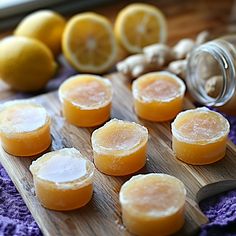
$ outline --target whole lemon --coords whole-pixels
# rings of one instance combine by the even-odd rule
[[[66,22],[64,18],[62,16],[55,12],[48,10],[39,10],[41,11],[34,12],[27,16],[20,22],[15,31],[14,34],[18,36],[23,36],[32,38],[37,39],[46,44],[52,51],[55,56],[58,55],[61,51],[61,40],[64,29]]]
[[[57,66],[55,62],[52,54],[50,50],[42,43],[40,41],[24,37],[16,36],[12,36],[4,39],[0,41],[0,78],[8,84],[14,89],[19,91],[23,91],[27,92],[36,91],[43,88],[51,77],[54,75]]]

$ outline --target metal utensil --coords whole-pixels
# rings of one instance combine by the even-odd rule
[[[200,189],[197,193],[196,197],[196,201],[198,204],[202,201],[210,197],[212,197],[218,194],[231,190],[236,189],[236,180],[224,180],[222,181],[221,181],[209,184],[206,185],[201,188]]]
[[[199,190],[196,195],[196,199],[194,200],[191,199],[187,197],[186,202],[187,214],[189,214],[189,217],[193,219],[193,222],[198,222],[196,223],[198,224],[193,227],[189,227],[189,229],[188,229],[187,225],[184,231],[177,232],[179,233],[175,235],[197,235],[199,234],[200,226],[207,223],[209,221],[207,217],[201,210],[199,206],[199,203],[204,200],[210,197],[212,197],[218,194],[229,191],[230,190],[236,189],[236,180],[225,180],[217,182],[209,184],[208,184],[199,189]]]

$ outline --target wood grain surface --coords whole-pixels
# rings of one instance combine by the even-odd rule
[[[121,184],[132,176],[122,177],[110,177],[95,171],[95,187],[93,199],[87,206],[79,210],[63,213],[44,209],[39,203],[34,194],[32,178],[28,168],[33,158],[19,158],[10,156],[1,149],[0,154],[1,162],[9,174],[40,227],[44,235],[56,236],[65,235],[101,236],[112,235],[130,235],[123,226],[121,220],[120,206],[118,202],[118,195]],[[119,74],[113,73],[109,77],[113,83],[115,92],[113,102],[112,117],[138,122],[148,128],[150,134],[149,138],[148,159],[146,166],[139,173],[159,172],[166,173],[176,176],[185,183],[189,198],[193,200],[198,189],[206,184],[220,180],[236,178],[236,147],[229,141],[225,158],[217,163],[205,166],[193,166],[185,164],[175,159],[171,147],[170,123],[152,123],[138,119],[133,110],[131,94],[129,90],[130,82]],[[157,5],[167,17],[169,33],[168,42],[171,46],[182,38],[189,37],[193,38],[201,31],[207,29],[215,36],[231,32],[235,32],[236,2],[232,0],[162,0],[156,1],[144,1]],[[47,93],[51,91],[56,90],[62,81],[76,72],[64,64],[58,73],[45,89],[35,94],[24,94],[13,91],[5,84],[0,81],[0,102],[18,98],[27,98],[44,93],[46,94],[35,97],[36,101],[44,105],[52,116],[52,134],[53,142],[50,150],[56,150],[66,147],[74,147],[79,149],[88,159],[92,160],[92,153],[90,139],[93,129],[80,129],[69,124],[62,118],[57,92]],[[192,235],[204,221],[197,213],[193,206],[187,202],[186,223],[179,235]],[[103,6],[92,10],[105,15],[113,21],[120,9],[132,1],[122,0],[108,6]],[[193,106],[189,101],[185,99],[185,110]],[[0,34],[0,38],[9,34],[8,32]]]
[[[1,162],[9,174],[40,227],[44,235],[56,236],[65,235],[81,235],[85,236],[96,235],[130,235],[122,225],[120,206],[118,200],[118,195],[121,185],[132,176],[114,177],[105,175],[96,170],[95,175],[95,181],[94,194],[91,202],[86,206],[78,210],[65,213],[48,210],[43,208],[38,201],[34,193],[32,178],[28,168],[33,158],[19,158],[9,155],[1,149]],[[112,117],[137,122],[147,127],[149,131],[148,154],[147,166],[137,173],[150,173],[150,172],[171,174],[183,181],[187,189],[188,197],[193,200],[199,188],[209,183],[224,179],[229,179],[236,178],[236,147],[229,142],[226,156],[223,160],[211,165],[201,166],[193,166],[185,164],[175,158],[171,146],[171,141],[170,122],[160,123],[154,123],[141,120],[136,116],[133,110],[132,97],[130,90],[126,85],[126,78],[118,74],[111,74],[109,77],[111,80],[115,91],[113,100]],[[63,119],[57,93],[55,92],[33,98],[45,107],[52,117],[52,135],[53,141],[51,150],[55,150],[66,147],[74,147],[80,150],[82,154],[90,160],[92,160],[92,152],[90,139],[93,129],[82,128],[78,128],[69,124]],[[191,235],[197,230],[199,225],[202,223],[195,211],[187,204],[186,223],[179,235]],[[191,103],[185,100],[185,109],[193,107]]]

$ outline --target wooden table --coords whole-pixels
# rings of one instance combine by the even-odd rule
[[[197,1],[191,0],[178,1],[168,0],[161,0],[159,1],[145,1],[153,4],[157,4],[167,17],[169,30],[169,38],[168,42],[172,45],[182,38],[187,37],[195,37],[200,31],[208,29],[213,35],[221,35],[232,30],[234,19],[234,10],[233,1],[226,0],[222,1],[204,0]],[[189,190],[189,196],[193,198],[200,186],[216,179],[224,179],[225,177],[232,177],[234,172],[232,163],[236,156],[235,148],[233,144],[229,143],[227,154],[230,158],[228,164],[231,163],[228,168],[233,170],[218,176],[219,171],[221,167],[217,165],[204,168],[197,168],[180,163],[176,164],[171,149],[171,135],[169,131],[169,123],[159,124],[152,125],[148,122],[138,120],[132,112],[131,106],[128,107],[126,101],[121,101],[122,105],[126,110],[121,114],[120,105],[116,100],[112,116],[119,118],[123,118],[137,121],[150,128],[151,140],[151,145],[152,149],[149,152],[150,160],[146,170],[148,172],[152,171],[156,172],[173,173],[176,177],[183,176],[188,177],[188,172],[193,171],[191,178],[185,178],[188,183],[194,182],[197,184],[193,188]],[[73,212],[66,215],[59,213],[55,213],[48,211],[41,207],[31,192],[32,182],[32,176],[24,168],[30,164],[31,160],[27,159],[22,160],[14,159],[10,156],[6,154],[1,154],[4,158],[3,163],[12,177],[15,174],[22,177],[13,179],[14,183],[18,188],[31,211],[46,235],[63,235],[59,226],[64,224],[64,229],[76,232],[81,232],[82,226],[77,220],[78,226],[75,222],[70,222],[70,219],[77,219],[77,214]],[[52,134],[54,138],[53,147],[57,149],[65,146],[74,146],[80,148],[86,153],[91,155],[91,150],[89,138],[92,130],[76,130],[76,128],[69,125],[63,126],[62,133],[58,133],[57,125],[61,123],[60,109],[56,94],[53,93],[48,95],[37,98],[43,105],[55,114]],[[44,90],[36,94],[24,94],[11,91],[8,86],[1,82],[0,87],[0,101],[29,97],[56,89],[62,81],[72,74],[77,73],[72,69],[64,65],[60,70],[58,75],[52,80]],[[107,177],[113,185],[110,184],[113,200],[109,198],[106,199],[111,206],[105,206],[111,211],[114,204],[115,215],[120,221],[120,211],[117,203],[118,193],[120,186],[127,178],[117,178]],[[99,13],[106,15],[113,21],[119,10],[132,1],[120,1],[110,6],[103,6],[93,10]],[[109,76],[117,86],[118,90],[114,93],[116,98],[125,97],[128,90],[129,83],[123,78],[118,81],[114,81],[119,77],[115,74]],[[95,198],[87,209],[83,209],[79,212],[84,218],[84,223],[90,216],[89,209],[94,209],[97,203],[96,200],[100,193],[100,189],[104,188],[103,192],[108,190],[102,185],[101,188],[95,192]],[[92,231],[95,235],[101,232],[107,233],[106,228],[101,226],[97,225],[97,232],[93,231],[95,228],[87,227],[87,235],[91,235]],[[85,144],[76,142],[74,138],[81,137],[86,134]],[[161,158],[158,162],[159,166],[157,166],[154,158],[157,153]],[[106,177],[98,173],[98,180],[105,181]],[[110,219],[104,218],[103,224],[110,224]],[[127,98],[129,105],[132,100],[130,94]],[[191,108],[191,104],[187,102],[184,107]],[[62,137],[64,135],[63,140],[55,140],[55,137]],[[57,228],[58,219],[63,219],[58,227]],[[168,160],[164,159],[165,155],[172,157]],[[188,221],[189,223],[191,218],[195,214],[190,214]],[[116,230],[113,225],[109,225],[110,229]],[[160,141],[157,147],[155,137]],[[169,166],[165,170],[165,161]],[[119,235],[118,231],[114,231],[114,235]],[[207,174],[212,172],[213,178]],[[48,230],[54,228],[53,233]],[[126,231],[121,235],[128,235]],[[47,101],[50,97],[50,103]],[[104,207],[99,205],[101,209]],[[42,220],[42,216],[46,217]],[[100,216],[105,218],[105,215]],[[92,223],[97,224],[97,221]],[[46,223],[45,219],[48,219]],[[227,164],[223,161],[222,163]]]

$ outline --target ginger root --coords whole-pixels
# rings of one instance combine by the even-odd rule
[[[186,77],[187,61],[186,59],[184,59],[180,60],[173,61],[168,65],[167,69],[168,71],[173,73],[177,75],[183,79]]]
[[[223,85],[223,76],[221,75],[215,75],[217,76],[213,76],[208,79],[205,84],[205,90],[207,94],[211,97],[216,98],[220,93],[222,89]]]
[[[126,59],[118,63],[117,66],[116,65],[118,71],[131,78],[134,78],[139,76],[147,72],[154,70],[160,69],[160,67],[155,63],[150,62],[144,54],[136,54],[126,58]]]
[[[166,45],[162,44],[155,44],[144,48],[144,54],[140,54],[132,55],[128,57],[124,60],[118,63],[116,67],[118,71],[127,76],[131,78],[135,78],[145,73],[152,71],[159,70],[164,66],[166,65],[172,60],[173,56],[171,49],[171,48]]]
[[[203,31],[201,32],[197,35],[196,40],[195,42],[197,46],[198,46],[210,40],[210,33],[207,31]]]
[[[149,46],[148,46],[143,49],[145,56],[146,54],[147,60],[151,63],[156,63],[161,67],[165,65],[171,61],[174,57],[172,49],[167,45],[165,44],[154,44]]]
[[[117,70],[127,76],[133,79],[145,73],[153,71],[161,70],[169,64],[167,68],[171,72],[176,74],[183,78],[186,76],[187,58],[190,52],[197,46],[201,44],[206,42],[209,38],[209,34],[206,30],[198,34],[195,41],[188,38],[180,40],[176,45],[172,48],[167,45],[163,44],[155,44],[148,46],[143,49],[143,54],[138,54],[130,56],[125,59],[117,64]]]
[[[176,60],[173,61],[168,65],[167,70],[179,76],[183,79],[186,77],[187,63],[188,58],[192,50],[196,47],[206,42],[210,39],[210,35],[208,31],[201,31],[197,36],[195,41],[194,41],[191,39],[183,39],[178,42],[173,48],[173,53]]]
[[[187,54],[191,52],[194,48],[196,46],[194,40],[186,38],[187,39],[183,39],[178,42],[173,48],[174,57],[177,61],[178,60],[186,58]]]

